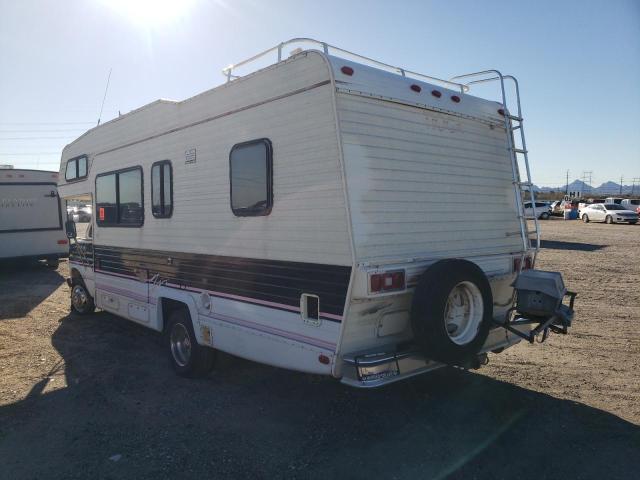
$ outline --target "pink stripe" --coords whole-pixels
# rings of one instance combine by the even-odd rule
[[[146,303],[156,304],[156,302],[153,298],[148,300],[146,296],[141,295],[125,290],[114,287],[101,284],[96,284],[96,288],[97,288],[124,296],[135,300],[142,301]]]
[[[107,275],[111,275],[120,277],[124,278],[133,279],[137,279],[137,277],[113,272],[107,272],[97,269],[95,269],[96,272]]]

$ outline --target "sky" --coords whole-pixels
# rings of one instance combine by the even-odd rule
[[[382,61],[441,78],[491,68],[514,75],[519,79],[533,181],[540,186],[564,185],[567,169],[571,180],[585,177],[595,185],[610,180],[640,183],[640,0],[576,1],[447,1],[139,0],[0,0],[0,164],[11,164],[18,168],[57,169],[63,147],[98,122],[108,76],[112,72],[101,118],[103,122],[162,97],[180,101],[225,82],[220,69],[293,37],[312,37]]]

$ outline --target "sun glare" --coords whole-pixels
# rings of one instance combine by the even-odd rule
[[[151,27],[164,26],[177,21],[188,14],[196,0],[103,0],[101,2],[124,17],[129,21],[139,26]]]

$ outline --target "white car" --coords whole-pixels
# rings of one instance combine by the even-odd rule
[[[591,221],[598,221],[610,224],[615,223],[623,223],[636,224],[638,221],[638,214],[618,204],[592,204],[581,210],[581,217],[583,222],[587,223]]]
[[[528,218],[533,218],[534,216],[540,219],[545,220],[549,218],[551,214],[551,208],[549,204],[542,202],[535,202],[535,208],[532,208],[532,202],[524,202],[525,216]]]

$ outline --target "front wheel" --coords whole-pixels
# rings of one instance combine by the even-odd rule
[[[95,311],[95,306],[94,301],[83,283],[76,281],[72,284],[71,295],[71,307],[72,311],[80,315],[87,315]]]
[[[613,224],[613,218],[609,215],[607,215],[605,219],[605,223],[608,224]]]
[[[200,377],[204,376],[212,369],[215,359],[215,350],[199,345],[197,341],[190,316],[186,309],[177,309],[170,314],[168,326],[166,332],[170,363],[177,374],[184,377]]]
[[[589,223],[589,219],[588,215],[584,214],[582,217],[583,222],[585,223]]]
[[[548,220],[549,218],[549,214],[548,212],[544,212],[540,215],[540,219],[544,220]]]
[[[629,221],[630,226],[631,225],[634,225],[638,222],[636,221]]]

